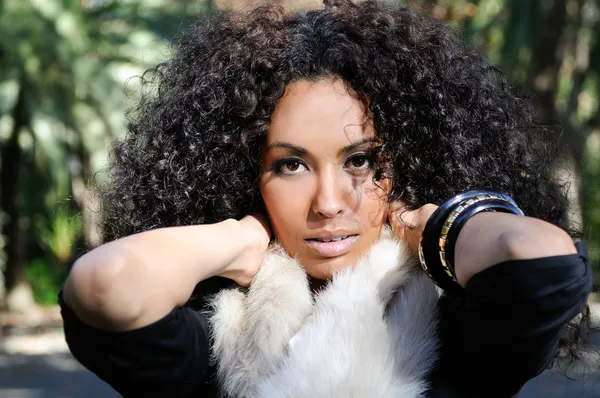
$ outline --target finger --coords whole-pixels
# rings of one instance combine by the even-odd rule
[[[429,219],[432,214],[437,210],[438,206],[430,203],[428,203],[419,209],[421,213],[421,215],[425,222]]]
[[[400,223],[401,223],[407,228],[412,230],[415,229],[418,224],[419,214],[419,210],[414,210],[412,211],[407,210],[403,211],[398,214],[398,219]]]
[[[406,209],[406,204],[400,201],[394,201],[389,204],[389,212],[391,213]]]
[[[388,215],[388,219],[391,225],[395,224],[399,222],[399,216],[402,212],[406,210],[406,206],[404,203],[400,202],[393,202],[389,204]]]

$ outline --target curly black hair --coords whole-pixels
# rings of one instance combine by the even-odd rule
[[[142,231],[168,226],[213,223],[230,218],[239,219],[262,205],[258,186],[259,152],[275,106],[290,81],[334,76],[342,79],[352,93],[367,105],[378,137],[382,138],[381,163],[392,167],[378,170],[377,177],[386,172],[393,182],[389,201],[402,200],[414,209],[426,203],[438,204],[452,195],[473,188],[489,188],[509,193],[528,215],[542,219],[568,230],[566,192],[552,177],[551,171],[558,149],[555,129],[537,122],[530,99],[511,88],[502,73],[480,53],[464,45],[450,28],[405,8],[382,5],[376,2],[325,1],[325,9],[290,15],[275,7],[261,7],[250,13],[223,12],[209,15],[182,34],[174,44],[174,57],[143,75],[144,91],[139,105],[130,115],[129,132],[112,150],[111,184],[104,191],[104,240],[108,241]],[[560,354],[576,359],[583,336],[591,326],[588,309],[562,339]]]

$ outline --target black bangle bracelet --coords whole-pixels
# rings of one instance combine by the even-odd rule
[[[456,206],[465,200],[477,194],[487,193],[492,191],[485,191],[477,190],[475,191],[470,191],[456,195],[445,201],[441,204],[430,217],[427,222],[421,237],[419,245],[419,258],[422,267],[429,277],[444,291],[458,295],[462,295],[464,289],[459,285],[457,280],[447,267],[444,267],[440,260],[439,253],[439,241],[444,223],[448,216]]]
[[[456,195],[445,201],[440,205],[428,220],[424,229],[419,245],[419,258],[422,267],[429,277],[441,288],[446,292],[458,295],[464,295],[464,288],[459,284],[454,274],[454,270],[449,267],[444,257],[443,249],[446,245],[447,235],[449,231],[447,224],[451,215],[458,209],[462,211],[464,210],[475,202],[493,198],[497,200],[503,199],[518,208],[515,202],[507,195],[489,190],[478,189],[469,191]],[[465,205],[463,208],[461,204]]]
[[[419,244],[419,257],[422,268],[432,281],[445,292],[459,296],[464,295],[464,290],[453,275],[442,267],[438,253],[438,246],[430,239],[425,239],[424,233]]]
[[[514,204],[503,199],[484,199],[470,206],[460,213],[454,221],[447,234],[447,240],[445,244],[445,260],[452,273],[455,275],[455,268],[454,255],[457,239],[460,232],[468,220],[475,215],[481,212],[488,211],[497,211],[506,213],[510,213],[518,215],[523,215],[523,212]]]

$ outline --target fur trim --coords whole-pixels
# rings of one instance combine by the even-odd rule
[[[328,285],[313,300],[306,275],[300,265],[277,246],[270,249],[261,268],[247,292],[237,289],[221,291],[213,301],[213,313],[210,319],[213,332],[213,354],[217,364],[217,376],[222,393],[230,397],[398,397],[409,398],[422,396],[427,388],[427,376],[437,360],[438,339],[436,334],[438,294],[433,284],[419,269],[398,242],[386,237],[373,246],[369,254],[354,267],[339,271]]]

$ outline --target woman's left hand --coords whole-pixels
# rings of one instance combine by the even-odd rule
[[[397,202],[390,205],[390,210],[388,215],[388,219],[391,226],[397,239],[406,243],[413,254],[418,254],[418,249],[419,241],[428,219],[434,212],[438,206],[431,204],[427,204],[415,210],[408,210],[404,204]]]

